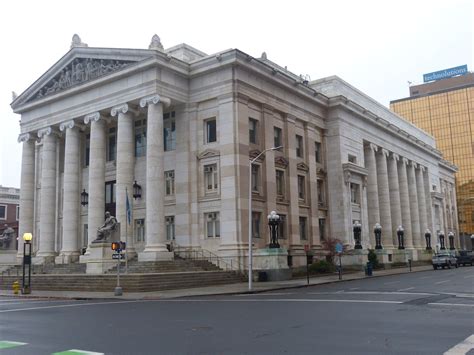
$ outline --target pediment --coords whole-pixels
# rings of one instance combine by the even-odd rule
[[[207,149],[202,152],[198,154],[197,155],[197,159],[200,160],[208,158],[216,157],[220,156],[220,152],[216,150],[211,149]]]
[[[258,156],[261,156],[256,160],[260,161],[264,161],[265,157],[265,155],[263,154],[261,155],[261,151],[257,149],[253,150],[252,149],[249,153],[249,157],[250,159],[254,159]]]
[[[301,162],[297,164],[297,169],[300,170],[305,171],[305,172],[309,171],[309,169],[308,165],[303,162]]]
[[[77,47],[72,49],[56,63],[37,80],[24,92],[13,101],[12,106],[14,109],[20,105],[37,101],[60,92],[65,92],[70,89],[74,88],[125,69],[136,63],[149,58],[153,56],[153,51],[146,50],[126,49],[96,48],[84,47]]]
[[[282,168],[286,168],[288,165],[288,160],[281,156],[277,156],[279,157],[275,157],[275,165]]]

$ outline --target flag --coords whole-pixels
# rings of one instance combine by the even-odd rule
[[[130,226],[131,222],[131,211],[130,204],[128,196],[128,192],[126,188],[126,214],[127,222]]]

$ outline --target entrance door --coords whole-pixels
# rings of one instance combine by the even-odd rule
[[[112,216],[116,216],[116,181],[105,182],[105,209],[106,213],[108,210]]]

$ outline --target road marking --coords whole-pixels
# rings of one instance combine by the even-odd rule
[[[11,341],[0,341],[0,349],[5,349],[12,348],[24,345],[27,345],[28,343],[19,342]]]
[[[361,288],[355,287],[357,288],[351,288],[348,290],[352,291],[360,289]]]
[[[423,277],[418,278],[420,279],[425,279],[433,277],[431,276],[425,276]]]
[[[435,282],[435,284],[440,284],[452,281],[450,280],[442,280],[444,281]]]
[[[46,309],[58,308],[75,307],[83,306],[104,305],[119,304],[130,303],[145,302],[149,302],[149,300],[132,300],[128,301],[121,301],[107,302],[85,303],[68,304],[64,305],[56,305],[40,307],[34,307],[26,308],[14,309],[0,310],[0,313],[18,312],[23,311],[39,310]]]
[[[391,281],[393,282],[388,282],[384,283],[384,285],[395,284],[395,283],[399,283],[402,281]]]
[[[442,355],[464,355],[468,353],[471,349],[474,349],[474,334],[467,338],[463,341],[451,348]]]
[[[358,294],[362,295],[366,294],[383,295],[413,295],[428,296],[432,296],[437,294],[431,293],[410,292],[390,291],[351,291],[353,292],[347,291],[349,292],[344,292],[344,294],[351,294],[358,295]],[[335,292],[337,293],[331,292],[315,292],[311,293],[307,293],[310,294],[316,295],[321,294],[340,294],[340,292]]]
[[[394,304],[401,304],[404,302],[398,301],[391,301],[369,300],[354,300],[344,299],[340,300],[336,299],[164,299],[162,300],[155,300],[158,302],[217,302],[324,302],[347,303],[371,303]]]
[[[282,292],[283,293],[265,293],[247,294],[242,294],[234,295],[232,296],[239,297],[243,297],[260,296],[266,296],[283,295],[289,295],[296,294],[291,292],[286,293]]]
[[[104,355],[104,353],[93,352],[81,350],[71,349],[73,350],[62,351],[64,352],[59,352],[51,354],[52,355]]]
[[[414,287],[410,287],[406,288],[397,290],[397,292],[406,291],[416,288]]]
[[[474,275],[469,275],[471,276],[466,276],[463,278],[473,278],[474,276]]]
[[[443,294],[452,295],[456,297],[463,298],[474,298],[474,294],[468,293],[448,293],[444,292]]]
[[[428,305],[432,305],[445,306],[453,306],[470,307],[474,307],[474,304],[466,304],[448,303],[443,303],[439,302],[441,303],[428,303]]]

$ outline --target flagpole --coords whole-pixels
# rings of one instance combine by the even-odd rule
[[[128,192],[127,187],[125,187],[126,193],[126,216],[125,220],[126,224],[126,230],[125,241],[126,245],[125,252],[125,272],[127,275],[128,271],[128,227],[128,210],[130,207],[128,206],[127,208],[128,196]]]

